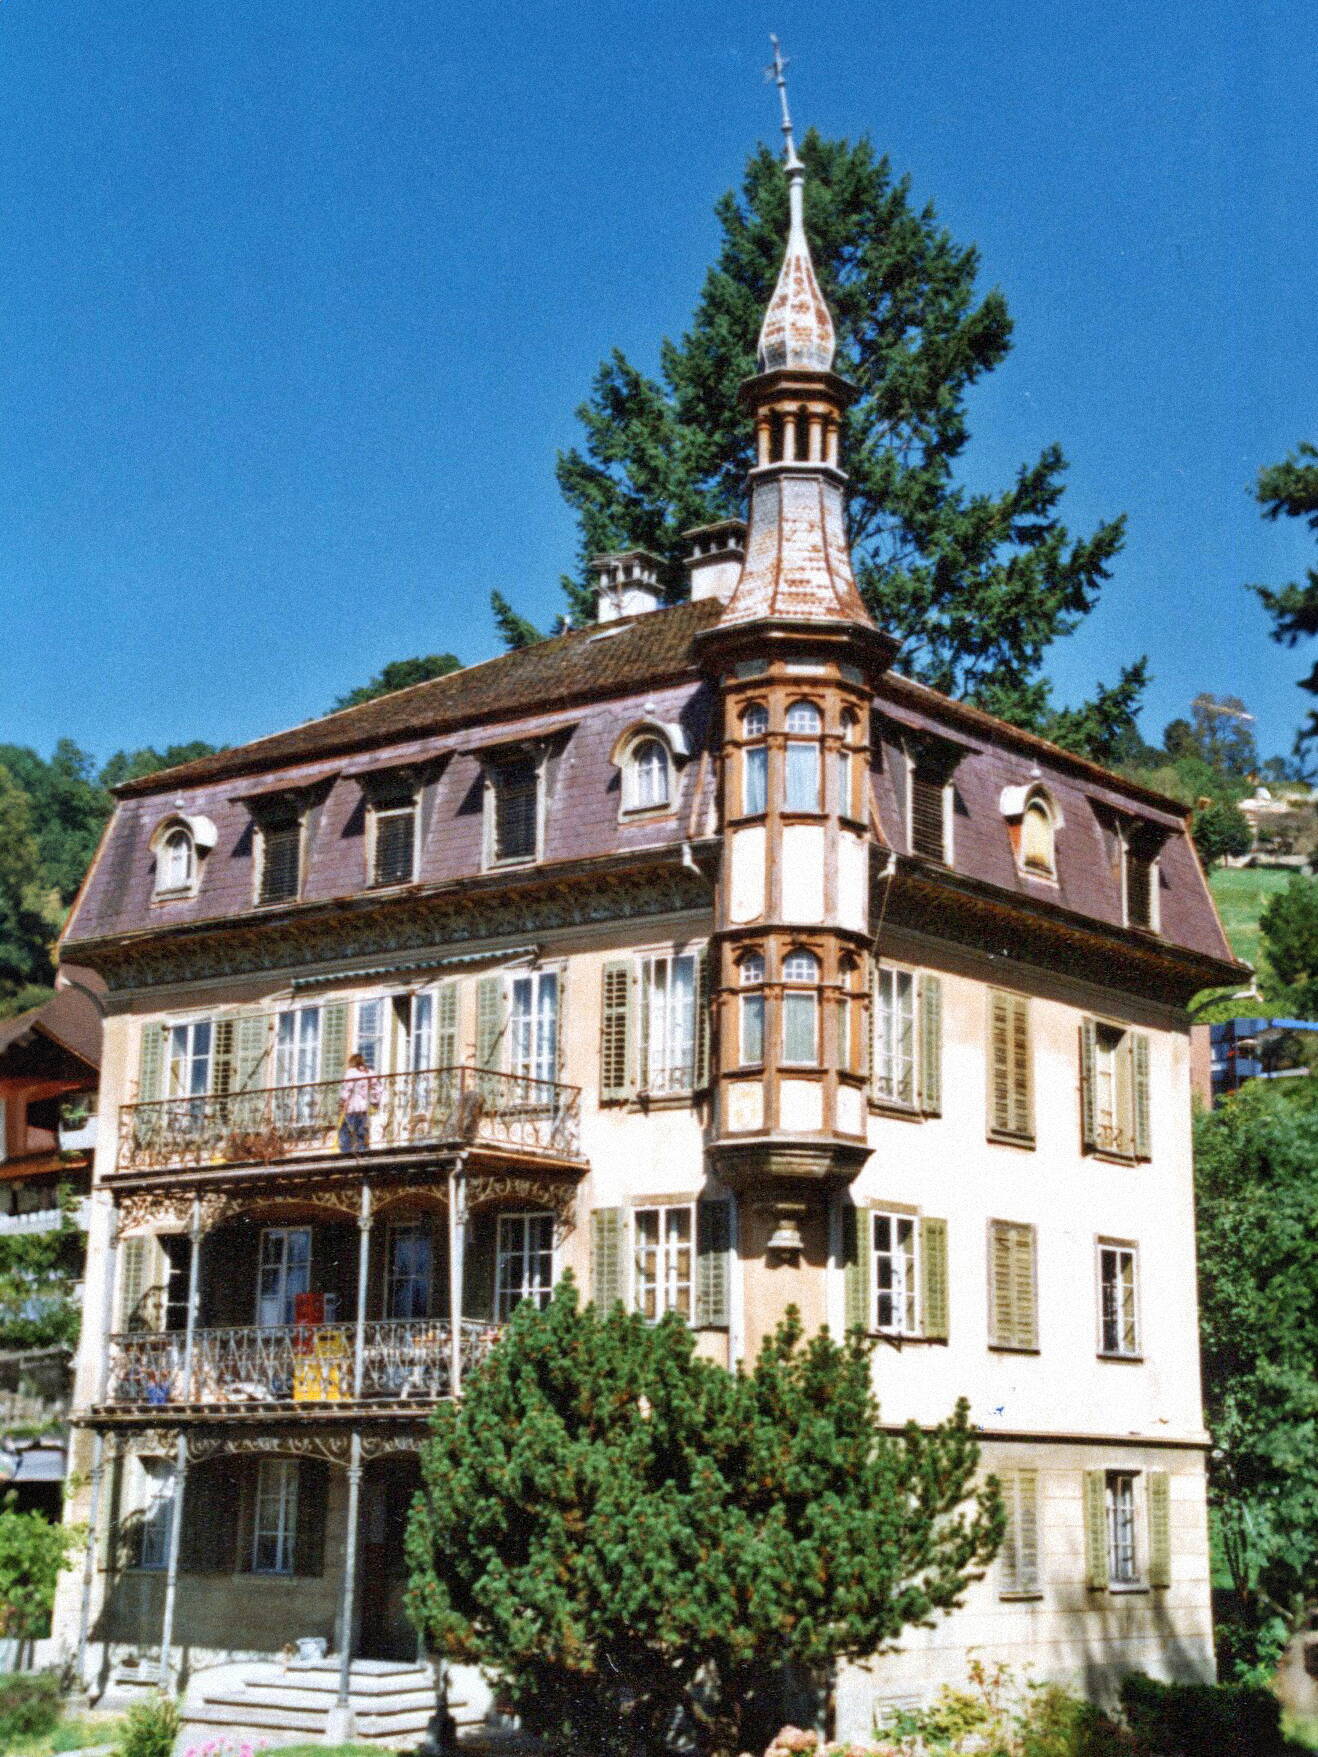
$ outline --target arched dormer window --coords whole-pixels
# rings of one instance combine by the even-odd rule
[[[821,740],[823,725],[822,714],[814,702],[799,699],[789,706],[786,717],[786,776],[784,810],[791,812],[818,812],[821,808]]]
[[[817,1065],[819,1060],[819,998],[820,964],[814,953],[802,948],[795,948],[788,953],[783,963],[783,990],[782,1013],[783,1028],[782,1059],[785,1065]]]
[[[155,896],[160,897],[180,897],[195,894],[199,882],[200,857],[216,844],[217,834],[214,824],[207,817],[176,814],[165,818],[156,827],[148,844],[155,857]]]
[[[765,962],[762,953],[753,950],[742,957],[737,968],[740,986],[739,1005],[739,1061],[741,1066],[758,1066],[764,1062],[765,1004],[763,987],[765,976]]]
[[[768,731],[768,712],[764,703],[754,702],[747,706],[741,717],[741,733],[744,743],[742,755],[742,811],[744,815],[762,815],[767,809],[767,746],[764,742]]]
[[[620,771],[621,787],[621,811],[623,815],[662,813],[673,807],[675,796],[676,764],[689,754],[685,733],[680,725],[643,722],[628,729],[615,744],[611,760]]]
[[[1019,870],[1026,876],[1051,881],[1056,879],[1056,836],[1063,823],[1062,814],[1047,789],[1043,785],[1030,784],[1023,786],[1004,788],[999,806],[1006,819]]]

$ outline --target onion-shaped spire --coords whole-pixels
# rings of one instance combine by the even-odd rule
[[[774,60],[771,71],[781,99],[785,168],[788,181],[790,226],[785,255],[774,293],[763,318],[758,347],[758,365],[761,373],[786,367],[830,371],[835,353],[835,335],[832,320],[815,275],[803,222],[805,169],[797,154],[787,99],[784,59],[777,38],[773,36]]]

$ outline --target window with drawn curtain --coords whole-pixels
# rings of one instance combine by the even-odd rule
[[[741,958],[738,968],[741,991],[739,998],[739,1059],[742,1066],[757,1066],[764,1062],[765,1003],[764,998],[765,962],[761,953],[753,952]]]
[[[671,767],[668,749],[659,737],[642,737],[632,746],[624,770],[624,798],[626,810],[638,812],[656,810],[669,804],[671,785]]]
[[[817,1065],[819,1058],[819,993],[820,967],[818,958],[809,950],[797,949],[788,954],[783,963],[783,1034],[782,1057],[785,1065]]]
[[[768,730],[768,710],[762,703],[751,703],[744,712],[741,721],[742,739],[748,741],[742,751],[742,811],[744,815],[763,815],[767,809],[767,770],[768,758],[767,745],[762,742],[752,742],[766,739]]]
[[[193,882],[195,867],[195,853],[192,835],[185,829],[180,827],[170,832],[165,840],[161,856],[161,877],[156,889],[163,891],[174,891],[188,889]]]
[[[821,810],[822,715],[814,703],[803,700],[792,703],[787,712],[786,771],[784,809],[789,812],[815,813]]]

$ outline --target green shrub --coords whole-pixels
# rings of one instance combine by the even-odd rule
[[[0,1677],[0,1751],[9,1750],[17,1741],[46,1737],[53,1732],[59,1721],[62,1707],[59,1680],[54,1673],[17,1673]]]
[[[157,1695],[147,1701],[135,1704],[128,1710],[118,1748],[119,1757],[171,1757],[181,1726],[181,1716],[178,1706],[165,1695]]]
[[[1264,1757],[1282,1757],[1301,1748],[1286,1741],[1281,1730],[1281,1710],[1277,1699],[1264,1689],[1232,1685],[1164,1684],[1137,1673],[1122,1682],[1121,1703],[1138,1748],[1153,1757]]]

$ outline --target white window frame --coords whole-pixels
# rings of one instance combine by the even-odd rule
[[[210,1016],[170,1022],[166,1027],[163,1079],[165,1097],[169,1099],[202,1098],[210,1095],[214,1084],[216,1039],[214,1020]],[[186,1081],[176,1086],[175,1070],[184,1067],[188,1070]],[[206,1049],[199,1051],[197,1047],[198,1036],[205,1032]],[[199,1068],[204,1068],[204,1078],[197,1082]]]
[[[251,1573],[280,1577],[291,1577],[295,1572],[298,1505],[298,1462],[292,1458],[259,1458],[254,1500],[251,1566]],[[262,1545],[271,1542],[274,1546],[274,1561],[262,1561]]]
[[[695,1085],[699,1027],[698,1004],[700,953],[689,951],[667,951],[642,954],[638,958],[639,1001],[637,1019],[638,1090],[656,1096],[693,1091]],[[674,1004],[678,966],[685,967],[690,975],[686,1008],[679,1010]]]
[[[558,1078],[560,1035],[562,1028],[560,1008],[562,986],[560,970],[556,967],[519,970],[507,973],[504,979],[504,997],[506,1017],[503,1033],[502,1058],[505,1072],[534,1083],[556,1082]],[[545,1017],[553,1017],[552,1044],[547,1046],[543,1040]],[[519,1008],[519,990],[524,986],[529,987],[529,1008]],[[552,1008],[546,1009],[544,998],[551,984],[554,997]]]
[[[541,1209],[498,1213],[496,1217],[494,1313],[496,1323],[506,1322],[522,1299],[531,1299],[542,1309],[549,1302],[557,1277],[557,1268],[553,1213]],[[505,1288],[504,1265],[512,1258],[520,1259],[521,1273],[514,1286]],[[533,1243],[531,1230],[533,1222],[541,1233],[547,1229],[549,1244]],[[535,1265],[542,1265],[547,1257],[547,1280]]]
[[[675,801],[675,769],[674,754],[667,740],[653,727],[645,727],[637,732],[628,743],[622,765],[623,816],[660,816],[673,812]],[[642,775],[642,755],[650,746],[659,751],[662,761],[663,794],[661,798],[643,798]]]
[[[806,948],[797,947],[789,951],[783,962],[781,991],[782,995],[781,1042],[780,1047],[781,1065],[785,1068],[818,1068],[821,1064],[820,1028],[821,1024],[820,991],[822,968],[818,955]],[[812,1013],[813,1031],[812,1054],[807,1058],[789,1056],[789,1018],[791,1011],[790,1002],[809,1000]],[[812,961],[814,968],[813,976],[788,974],[794,959],[806,957]]]
[[[416,877],[420,820],[418,800],[414,795],[409,803],[373,804],[370,809],[369,886],[384,889],[414,882]],[[379,872],[380,838],[381,828],[385,820],[408,818],[411,826],[411,857],[407,874],[403,877],[381,877]]]
[[[632,1230],[633,1308],[652,1323],[671,1310],[693,1325],[696,1284],[696,1210],[694,1202],[672,1203],[638,1203],[631,1211]],[[654,1241],[642,1239],[642,1229],[649,1230],[649,1217],[653,1217]],[[685,1254],[686,1277],[681,1274],[683,1254]],[[684,1225],[685,1239],[679,1235]]]
[[[299,1294],[311,1291],[313,1260],[313,1232],[311,1226],[265,1226],[260,1235],[254,1323],[258,1328],[286,1328],[295,1322],[295,1298]],[[305,1262],[305,1285],[290,1289],[291,1269],[298,1265],[290,1265],[289,1241],[295,1235],[304,1235],[307,1240]],[[281,1315],[275,1323],[268,1323],[261,1314],[267,1300],[278,1300]],[[267,1251],[267,1240],[278,1240],[278,1251]],[[266,1269],[273,1271],[271,1290],[266,1289]]]
[[[353,1034],[354,1053],[363,1055],[371,1072],[379,1076],[386,1072],[387,1047],[389,1034],[389,1002],[387,996],[377,995],[356,1000],[353,1011]],[[376,1021],[374,1029],[364,1029],[364,1018],[371,1017]]]
[[[751,952],[738,962],[738,976],[740,991],[738,999],[738,1057],[741,1068],[764,1066],[766,1037],[766,1012],[764,987],[766,972],[765,958],[761,952]],[[756,1031],[758,1038],[759,1054],[753,1058],[748,1055],[748,1020],[752,1016],[758,1021]]]
[[[195,891],[197,876],[197,849],[194,835],[184,824],[176,822],[167,829],[161,838],[157,855],[155,892],[156,896],[185,896]],[[173,852],[180,843],[183,848],[183,873],[180,878],[172,869]]]
[[[1161,933],[1160,898],[1160,856],[1155,855],[1149,861],[1149,918],[1147,923],[1131,921],[1129,893],[1130,863],[1136,857],[1131,847],[1132,830],[1124,825],[1120,832],[1121,856],[1121,895],[1123,924],[1143,932]]]
[[[1020,818],[1018,864],[1020,872],[1028,878],[1043,882],[1056,881],[1057,871],[1056,843],[1059,824],[1059,816],[1048,794],[1039,788],[1027,796]],[[1032,814],[1040,815],[1046,824],[1047,844],[1047,859],[1044,865],[1031,864],[1027,857],[1026,842],[1026,826]]]
[[[1104,1481],[1105,1541],[1109,1590],[1137,1590],[1144,1585],[1144,1538],[1141,1529],[1139,1484],[1142,1473],[1138,1470],[1107,1470]]]
[[[1098,1353],[1104,1359],[1140,1360],[1143,1355],[1142,1323],[1138,1245],[1132,1241],[1098,1238],[1096,1242],[1096,1267],[1098,1298]],[[1130,1346],[1124,1344],[1125,1318],[1120,1309],[1114,1310],[1113,1319],[1117,1332],[1117,1347],[1107,1347],[1109,1283],[1106,1260],[1110,1258],[1114,1271],[1111,1284],[1115,1293],[1121,1292],[1120,1272],[1123,1260],[1129,1260],[1130,1326],[1133,1334]]]
[[[527,750],[506,753],[501,759],[490,758],[484,765],[483,865],[487,869],[533,865],[542,859],[545,806],[545,750]],[[524,762],[532,768],[534,776],[533,842],[532,852],[502,855],[498,851],[498,829],[497,825],[499,778],[506,770]]]
[[[323,1035],[323,1007],[318,1003],[281,1009],[274,1014],[273,1084],[282,1087],[314,1085],[320,1082]]]
[[[870,1315],[872,1330],[880,1334],[910,1337],[921,1336],[920,1309],[920,1223],[918,1215],[905,1211],[876,1208],[869,1211],[869,1240],[872,1257],[872,1309]],[[885,1295],[892,1301],[892,1315],[886,1323],[881,1319],[881,1302]],[[886,1262],[890,1269],[890,1287],[883,1289],[881,1265]],[[888,1230],[888,1246],[880,1246],[880,1232],[885,1225]]]
[[[873,1036],[872,1096],[877,1103],[913,1111],[919,1102],[919,1063],[918,979],[915,971],[906,967],[882,963],[875,972]],[[909,1091],[901,1088],[909,1064]]]

